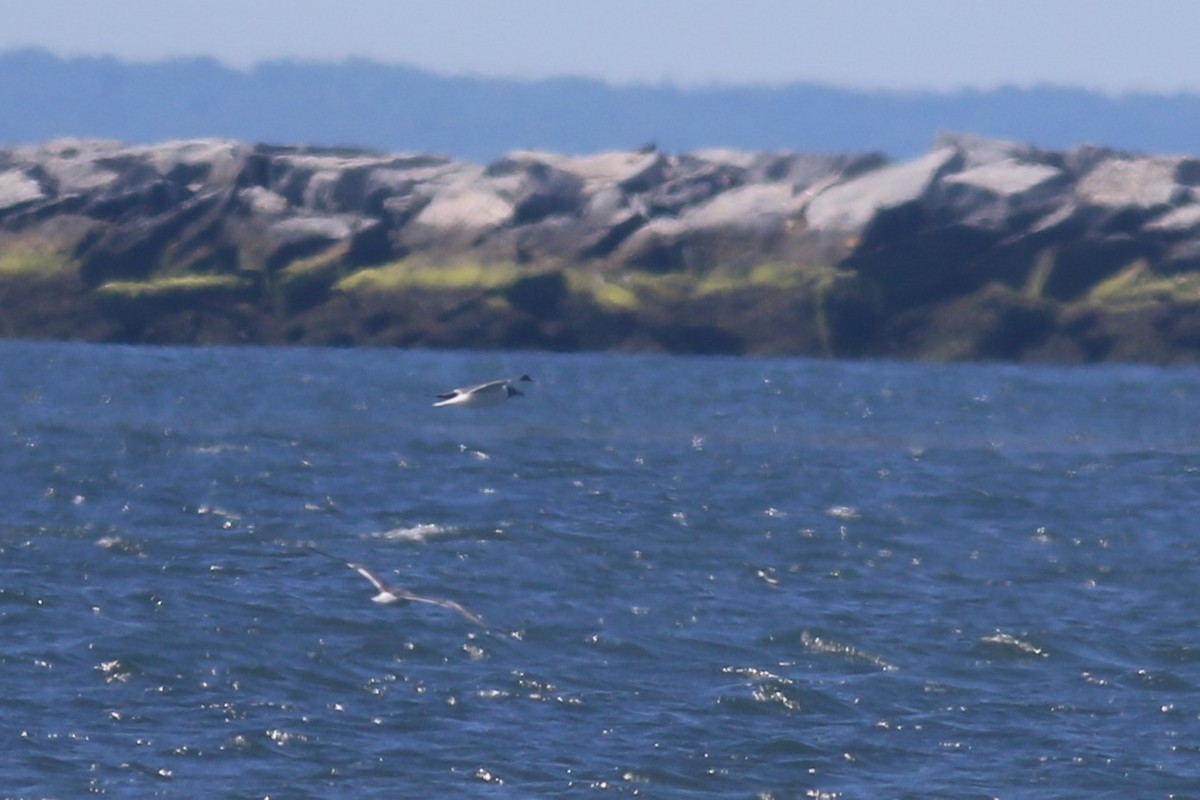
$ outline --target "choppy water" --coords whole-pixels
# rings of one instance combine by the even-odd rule
[[[0,797],[609,797],[1200,797],[1200,542],[1200,371],[1121,367],[1079,369],[342,350],[158,349],[0,343]],[[373,565],[410,589],[454,597],[489,621],[487,632],[443,608],[377,606],[364,579],[306,549],[309,544]],[[431,408],[432,394],[452,386],[523,371],[536,378],[527,395],[491,411]]]

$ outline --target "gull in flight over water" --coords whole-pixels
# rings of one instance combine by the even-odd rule
[[[511,397],[524,395],[513,385],[520,382],[533,382],[529,375],[524,374],[519,377],[498,380],[473,386],[454,389],[446,393],[437,395],[439,401],[434,403],[434,407],[453,406],[462,406],[476,408],[484,408],[498,405]]]
[[[486,628],[486,623],[478,616],[457,602],[443,598],[419,595],[402,588],[389,585],[374,571],[360,563],[345,560],[310,545],[312,551],[350,567],[369,581],[378,592],[372,599],[375,603],[386,604],[403,604],[411,602],[418,602],[440,606],[455,611],[474,623]]]

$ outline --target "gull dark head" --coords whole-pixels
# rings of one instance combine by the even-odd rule
[[[524,396],[524,393],[514,387],[510,385],[506,385],[505,392],[507,397],[520,396]]]
[[[527,374],[523,374],[518,378],[514,379],[505,385],[506,397],[522,396],[525,394],[513,386],[514,383],[525,382],[533,382],[531,377]]]

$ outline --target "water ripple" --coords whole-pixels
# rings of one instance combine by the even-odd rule
[[[0,525],[0,720],[9,732],[0,777],[6,796],[393,796],[411,786],[441,796],[552,796],[572,792],[671,797],[1164,796],[1198,785],[1200,653],[1192,634],[1200,545],[1190,533],[1199,496],[1193,419],[1200,374],[1186,370],[1020,368],[382,351],[152,349],[0,344],[6,417],[0,463],[6,506]],[[539,393],[493,414],[446,417],[427,408],[430,395],[475,374],[537,373]],[[378,607],[362,578],[309,552],[310,544],[375,566],[414,590],[457,598],[495,626],[487,633],[433,607]]]

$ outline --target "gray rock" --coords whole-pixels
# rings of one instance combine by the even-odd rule
[[[1146,224],[1145,229],[1150,232],[1157,232],[1167,234],[1200,233],[1200,203],[1191,203],[1175,208]]]
[[[142,155],[147,163],[164,179],[188,185],[197,191],[202,187],[214,188],[232,186],[238,178],[244,163],[252,148],[238,141],[219,139],[203,139],[199,140],[172,141],[141,148],[131,148],[132,153]]]
[[[1012,158],[1004,158],[998,161],[982,164],[945,177],[942,182],[974,188],[997,196],[1008,197],[1017,196],[1031,191],[1063,176],[1062,170],[1043,164],[1022,163]]]
[[[464,182],[436,194],[416,217],[413,223],[439,232],[464,231],[481,231],[500,227],[513,219],[516,206],[510,187],[484,182]]]
[[[1111,158],[1098,163],[1081,178],[1075,188],[1075,194],[1081,204],[1106,208],[1147,209],[1176,205],[1192,198],[1188,189],[1177,182],[1178,169],[1183,158],[1171,158],[1147,157],[1143,158]]]
[[[949,148],[956,150],[962,157],[962,169],[969,170],[982,166],[1006,162],[1029,164],[1041,164],[1046,155],[1031,145],[1012,141],[996,139],[971,134],[955,133],[943,133],[935,138],[932,148],[934,150]]]
[[[681,269],[707,271],[729,260],[730,251],[741,251],[750,255],[752,260],[765,256],[765,245],[781,232],[788,218],[799,213],[803,206],[803,200],[797,200],[792,185],[785,182],[744,186],[721,193],[694,208],[689,208],[677,217],[654,219],[631,235],[614,257],[617,262],[634,264],[660,272]],[[754,266],[751,264],[731,264],[731,266]]]
[[[128,150],[122,143],[110,141],[70,139],[56,139],[37,146],[17,149],[16,158],[27,164],[33,165],[38,169],[49,192],[55,196],[95,193],[104,190],[118,182],[121,177],[120,167],[109,160]]]
[[[286,198],[275,192],[260,186],[253,186],[237,191],[237,197],[248,213],[258,216],[280,216],[289,210],[290,206]]]
[[[265,230],[263,256],[264,267],[269,271],[279,270],[294,261],[320,253],[335,244],[349,239],[354,233],[370,224],[367,220],[347,215],[325,216],[309,215],[290,217],[272,224]]]
[[[270,283],[258,271],[277,273],[287,306],[312,309],[332,300],[328,289],[338,277],[356,269],[418,254],[429,260],[506,260],[534,266],[508,303],[548,332],[577,302],[564,278],[542,275],[563,264],[613,273],[630,270],[738,273],[767,262],[839,276],[827,308],[830,336],[857,336],[852,352],[871,353],[870,337],[888,332],[890,321],[938,303],[958,303],[948,318],[966,326],[979,306],[997,311],[983,327],[989,337],[1015,311],[1034,307],[1040,324],[1054,326],[1056,303],[1087,304],[1100,281],[1134,264],[1150,286],[1191,286],[1200,263],[1200,158],[1136,155],[1089,145],[1052,153],[1019,143],[947,134],[923,157],[889,164],[879,155],[755,153],[713,148],[676,156],[649,149],[575,156],[519,150],[485,167],[436,155],[380,153],[346,148],[285,147],[207,138],[134,147],[117,142],[66,139],[0,150],[0,249],[36,246],[79,268],[83,286],[194,271],[233,273],[249,293]],[[745,327],[714,330],[697,317],[687,324],[729,347],[760,340]],[[808,298],[774,304],[778,320],[800,307],[812,314],[818,300]],[[1034,346],[1005,334],[997,354]],[[1060,345],[1052,330],[1041,345],[1047,353]],[[1175,284],[1160,277],[1188,273]]]
[[[619,187],[628,192],[637,192],[654,183],[656,176],[660,175],[664,165],[664,157],[656,151],[648,152],[609,152],[588,156],[574,157],[539,154],[546,163],[576,175],[584,182],[584,194],[591,195],[606,188]]]
[[[944,177],[939,184],[938,209],[943,219],[952,219],[963,225],[986,230],[1011,232],[1015,220],[1033,216],[1044,216],[1046,209],[1060,206],[1060,196],[1067,182],[1065,172],[1045,164],[1020,162],[1008,156],[996,162],[981,164]]]
[[[0,173],[0,216],[11,210],[24,207],[35,202],[46,199],[47,195],[43,190],[40,183],[22,170],[16,169],[11,169]]]
[[[918,200],[926,194],[939,176],[962,157],[955,148],[941,148],[915,160],[886,166],[845,182],[833,184],[812,198],[805,210],[805,217],[810,229],[820,232],[836,231],[845,232],[861,231],[882,210],[892,209]]]

